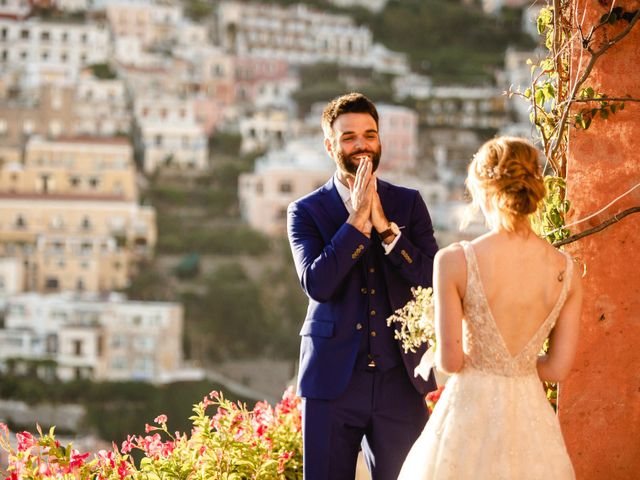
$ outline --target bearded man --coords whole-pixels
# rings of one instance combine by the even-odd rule
[[[381,157],[377,109],[363,94],[350,93],[331,100],[322,113],[325,149],[336,164],[336,172],[325,185],[289,205],[287,216],[288,237],[300,283],[309,300],[308,311],[300,332],[301,345],[297,392],[303,398],[304,480],[354,480],[358,453],[361,448],[373,480],[395,480],[406,455],[429,418],[423,395],[437,388],[432,374],[427,382],[413,374],[424,350],[405,354],[385,319],[412,298],[411,287],[432,285],[433,262],[437,247],[429,214],[424,201],[416,190],[396,186],[377,178],[376,173]]]

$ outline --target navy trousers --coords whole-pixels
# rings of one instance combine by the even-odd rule
[[[323,400],[306,398],[302,400],[304,480],[354,480],[358,453],[361,448],[373,480],[396,480],[406,455],[426,424],[428,413],[424,399],[411,384],[403,364],[386,371],[355,370],[345,393],[335,400]]]

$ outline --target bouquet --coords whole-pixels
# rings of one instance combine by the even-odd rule
[[[405,354],[409,351],[413,353],[424,344],[428,344],[429,348],[434,352],[436,344],[434,318],[433,291],[431,287],[428,288],[419,287],[410,289],[414,298],[407,303],[403,308],[396,310],[394,314],[387,318],[387,323],[388,327],[395,323],[396,328],[394,334],[395,338],[401,341]]]

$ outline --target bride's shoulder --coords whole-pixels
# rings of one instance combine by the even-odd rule
[[[464,249],[461,243],[455,242],[441,249],[436,253],[435,262],[437,264],[447,264],[449,267],[457,265],[465,265],[465,258]]]

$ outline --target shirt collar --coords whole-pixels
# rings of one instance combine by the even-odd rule
[[[334,172],[334,183],[339,194],[342,200],[345,204],[349,202],[350,204],[350,191],[348,187],[346,186],[340,181],[336,172],[335,174]]]

